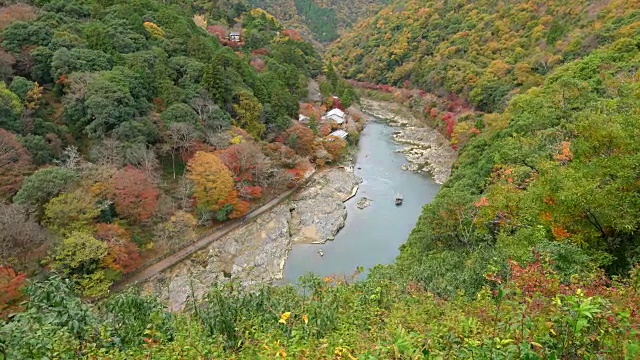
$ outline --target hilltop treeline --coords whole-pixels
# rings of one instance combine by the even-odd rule
[[[401,0],[393,3],[374,16],[360,23],[331,47],[329,54],[339,65],[339,69],[346,77],[361,81],[415,87],[441,95],[455,94],[469,100],[480,110],[489,112],[503,110],[512,96],[529,88],[541,85],[548,74],[559,65],[580,58],[601,46],[623,37],[634,37],[637,31],[638,9],[636,1],[495,1],[469,1]]]

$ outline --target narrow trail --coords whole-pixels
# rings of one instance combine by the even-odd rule
[[[275,198],[262,206],[252,211],[245,216],[245,221],[236,220],[219,227],[199,240],[185,247],[178,251],[123,280],[113,285],[110,290],[112,292],[118,292],[123,290],[130,285],[145,282],[155,275],[168,269],[192,255],[196,252],[202,250],[213,242],[233,231],[244,226],[246,222],[256,218],[270,210],[306,185],[309,181],[318,172],[315,170],[307,174],[300,184]]]

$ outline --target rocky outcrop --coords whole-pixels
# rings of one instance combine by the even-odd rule
[[[210,289],[213,284],[228,281],[229,277],[236,280],[246,287],[251,287],[261,283],[267,283],[281,278],[286,258],[291,246],[291,240],[289,234],[289,223],[291,215],[288,203],[278,206],[254,221],[234,231],[215,242],[205,249],[196,253],[186,260],[151,279],[144,287],[147,291],[156,293],[174,311],[182,310],[192,292],[199,299]]]
[[[371,205],[372,204],[372,200],[367,198],[368,197],[361,197],[356,204],[356,207],[360,209],[363,209]]]
[[[335,234],[344,226],[347,214],[346,208],[343,203],[345,199],[350,197],[353,191],[361,181],[353,172],[342,168],[335,168],[327,171],[319,176],[300,193],[296,197],[292,205],[291,233],[293,243],[323,243],[334,238]]]
[[[425,172],[431,174],[437,183],[442,184],[448,179],[451,173],[451,168],[457,157],[456,152],[452,149],[448,140],[441,134],[417,119],[407,111],[403,111],[398,104],[362,99],[363,111],[378,118],[387,120],[390,125],[400,128],[393,136],[396,141],[407,146],[398,151],[405,155],[409,164],[402,165],[403,170],[419,172]]]
[[[175,312],[183,309],[192,293],[200,300],[214,284],[234,279],[248,289],[264,283],[269,283],[282,278],[285,261],[293,243],[305,242],[322,243],[332,239],[344,225],[347,213],[343,200],[360,181],[353,173],[344,169],[337,168],[323,172],[308,184],[297,196],[262,215],[253,221],[223,237],[206,248],[196,253],[184,261],[149,280],[143,287],[146,291],[155,293]]]

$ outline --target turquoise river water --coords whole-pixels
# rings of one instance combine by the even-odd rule
[[[363,179],[356,196],[346,203],[348,214],[345,226],[336,236],[334,240],[321,245],[313,244],[294,245],[285,264],[284,281],[293,282],[300,276],[310,272],[320,276],[352,274],[359,265],[366,270],[378,264],[391,264],[399,252],[399,246],[406,241],[418,218],[424,205],[430,203],[440,188],[430,177],[402,170],[401,165],[407,162],[403,154],[394,151],[403,147],[392,139],[394,128],[382,122],[370,122],[361,135],[355,166],[355,173]],[[364,196],[374,201],[371,205],[361,210],[356,207],[357,200]],[[403,194],[404,202],[400,207],[393,204],[396,192]],[[318,256],[318,249],[322,249],[324,256]]]

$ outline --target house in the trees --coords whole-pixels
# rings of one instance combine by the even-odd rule
[[[302,124],[308,124],[310,122],[310,118],[307,116],[300,114],[299,115],[298,121]]]
[[[241,36],[240,32],[236,31],[231,31],[229,35],[229,41],[234,42],[240,43],[241,41]]]
[[[345,123],[346,119],[345,113],[341,110],[337,108],[335,108],[325,114],[322,118],[323,121],[334,122],[339,126],[341,126]]]
[[[328,135],[330,137],[334,136],[343,139],[341,140],[345,140],[348,136],[348,133],[344,130],[340,129],[333,132]]]

